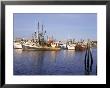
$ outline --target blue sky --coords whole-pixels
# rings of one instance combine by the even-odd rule
[[[14,16],[14,38],[18,37],[19,38],[31,38],[34,31],[35,32],[37,29],[37,24],[39,20],[40,25],[40,29],[42,24],[44,25],[44,30],[46,30],[48,36],[52,36],[53,34],[53,37],[57,40],[74,39],[78,40],[82,39],[86,40],[88,39],[97,40],[97,14],[93,13],[76,13],[78,14],[74,13],[59,13],[61,14],[57,13],[54,14],[50,13],[16,13],[12,16]]]

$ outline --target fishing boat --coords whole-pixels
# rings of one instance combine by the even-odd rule
[[[75,50],[75,46],[77,45],[73,44],[70,44],[68,45],[67,46],[68,50]]]
[[[76,52],[77,51],[81,51],[86,50],[86,46],[85,45],[77,44],[75,47]]]
[[[61,50],[61,48],[56,48],[44,46],[45,47],[41,46],[28,46],[22,45],[23,49],[24,50],[28,50],[41,51],[52,51]]]
[[[57,43],[54,44],[53,42],[52,44],[49,44],[45,41],[45,33],[46,33],[46,31],[43,31],[43,25],[42,25],[42,31],[39,31],[39,22],[38,22],[38,29],[37,32],[34,33],[34,36],[33,36],[34,38],[32,40],[34,40],[34,41],[30,41],[23,44],[22,45],[23,50],[36,50],[36,51],[39,50],[40,51],[41,50],[41,51],[53,51],[53,50],[60,50],[62,48],[58,47]],[[50,45],[48,46],[48,45]],[[34,42],[35,41],[35,42]]]
[[[22,49],[22,45],[18,42],[14,42],[14,46],[13,44],[14,48],[15,49]]]
[[[22,45],[24,51],[25,50],[36,50],[37,52],[37,50],[41,51],[39,50],[44,51],[56,50],[60,50],[60,47],[57,46],[52,44],[52,46],[49,46],[49,47],[45,45],[43,46],[40,45],[32,42],[28,42]]]

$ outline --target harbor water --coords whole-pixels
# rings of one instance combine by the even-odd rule
[[[14,56],[13,61],[14,61],[13,65],[14,69],[13,74],[16,75],[88,75],[86,74],[85,63],[85,53],[87,52],[83,51],[68,50],[52,51],[22,51],[22,49],[14,49]],[[93,59],[93,64],[91,65],[92,69],[89,73],[89,75],[97,75],[97,48],[94,48],[91,50]]]

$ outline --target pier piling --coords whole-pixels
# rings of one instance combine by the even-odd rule
[[[85,65],[85,75],[90,75],[90,72],[92,72],[93,59],[92,54],[90,48],[90,44],[88,42],[86,50],[84,63]]]

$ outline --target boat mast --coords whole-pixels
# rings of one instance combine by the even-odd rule
[[[42,25],[42,45],[44,45],[44,36],[43,27],[43,23]]]
[[[41,44],[40,39],[39,28],[39,20],[38,22],[38,43]]]
[[[38,22],[38,35],[39,33],[39,20]]]
[[[43,32],[43,23],[42,25],[42,34]]]

